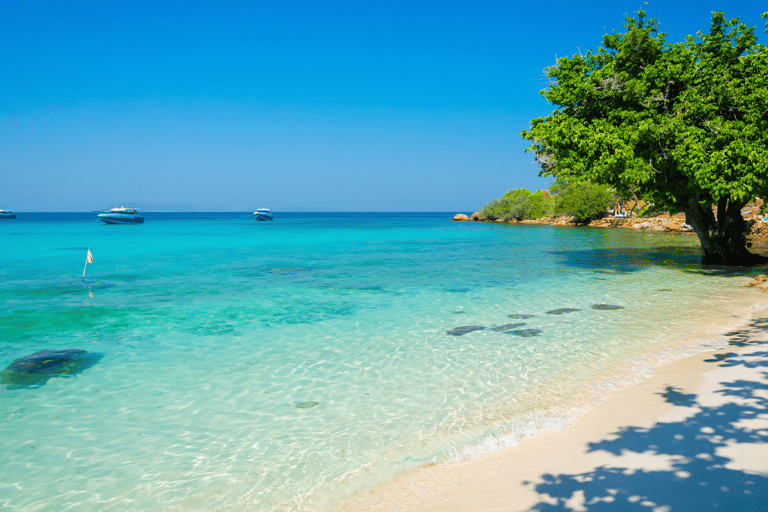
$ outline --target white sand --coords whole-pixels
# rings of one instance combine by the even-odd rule
[[[683,359],[657,369],[650,379],[614,395],[560,431],[521,440],[519,446],[482,455],[462,462],[434,465],[404,475],[383,486],[352,498],[339,511],[530,511],[641,511],[645,512],[702,511],[768,511],[768,322],[753,321],[728,338],[733,342],[749,340],[745,347],[733,346]],[[768,317],[764,310],[754,317]]]

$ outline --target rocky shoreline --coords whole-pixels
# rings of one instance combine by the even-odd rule
[[[597,228],[615,228],[674,233],[693,233],[693,229],[685,221],[685,215],[681,213],[670,215],[665,213],[650,217],[607,217],[595,220],[582,225]],[[506,220],[500,219],[492,220],[481,217],[478,211],[469,216],[462,214],[457,214],[453,217],[453,221],[466,221],[511,224],[524,224],[570,226],[580,225],[574,221],[573,216],[564,215],[528,220]],[[753,216],[746,219],[748,223],[748,236],[768,237],[768,223]]]

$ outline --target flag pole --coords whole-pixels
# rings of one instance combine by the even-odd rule
[[[86,257],[85,266],[84,264],[84,269],[82,277],[82,281],[84,284],[84,279],[87,267],[88,262],[89,264],[89,260],[90,258],[92,262],[92,259],[90,251],[90,247],[89,246],[88,251]]]

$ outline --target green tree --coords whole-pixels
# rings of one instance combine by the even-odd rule
[[[545,70],[550,84],[541,94],[556,107],[551,115],[531,120],[531,129],[521,132],[542,167],[540,173],[574,184],[586,180],[609,185],[625,196],[634,192],[660,208],[683,211],[701,241],[704,264],[754,265],[768,260],[747,250],[745,223],[739,211],[756,195],[768,197],[768,49],[757,42],[753,27],[747,27],[737,19],[727,21],[721,13],[713,13],[709,32],[687,37],[683,43],[668,44],[656,21],[647,19],[642,11],[626,19],[626,32],[603,36],[603,46],[586,54],[558,59],[555,66]]]
[[[481,216],[492,220],[499,219],[509,220],[513,219],[518,220],[541,218],[551,214],[553,201],[549,198],[545,198],[541,192],[532,193],[525,188],[509,190],[503,197],[492,201],[483,207],[480,212]]]
[[[572,215],[577,223],[585,223],[591,220],[605,216],[607,212],[607,208],[613,201],[613,196],[607,187],[587,182],[576,185],[563,187],[557,197],[557,202],[556,211]]]

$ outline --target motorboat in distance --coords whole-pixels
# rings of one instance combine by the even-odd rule
[[[97,215],[104,222],[108,224],[139,224],[144,222],[144,218],[138,215],[135,208],[120,207],[118,208],[113,208]]]
[[[273,216],[270,209],[266,208],[258,208],[254,213],[255,219],[259,221],[269,221],[273,220]]]
[[[9,210],[0,209],[0,219],[15,219],[17,215]]]

